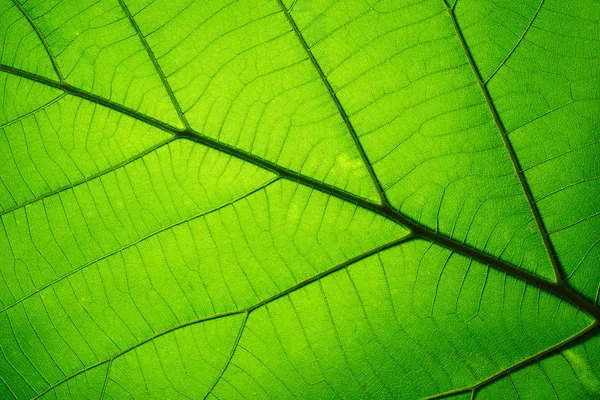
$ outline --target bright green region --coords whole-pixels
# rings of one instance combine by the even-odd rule
[[[182,125],[165,88],[149,56],[123,10],[117,2],[87,0],[66,2],[58,0],[35,0],[24,2],[23,8],[39,29],[66,82],[71,85],[178,127]]]
[[[122,212],[130,223],[122,226],[123,244],[95,260],[85,263],[82,255],[60,279],[3,312],[0,328],[1,346],[14,350],[0,361],[0,373],[8,375],[13,365],[31,362],[37,367],[19,369],[20,375],[38,390],[44,388],[45,382],[57,382],[74,373],[171,327],[220,313],[233,311],[254,305],[338,264],[405,235],[405,229],[369,211],[285,180],[243,193],[223,204],[214,204],[211,209],[160,228],[141,238],[129,232],[145,217],[156,224],[168,205],[155,199],[156,214],[144,214],[135,200],[122,202],[118,208],[98,208],[107,212],[97,217],[114,218],[114,212]],[[223,160],[225,156],[183,141],[180,152],[187,156],[179,161],[184,164],[195,158],[201,159],[218,172],[220,159],[228,169],[220,173],[224,191],[235,187],[222,178],[232,169],[244,178],[238,181],[250,185],[249,175],[264,179],[264,174],[237,160]],[[70,243],[74,259],[78,248],[94,250],[90,243],[84,244],[85,237],[78,236],[65,243],[53,244],[58,249],[65,249]],[[191,200],[190,194],[182,193],[175,197],[180,202],[170,204],[174,212]],[[198,183],[212,187],[212,197],[221,183],[212,182],[210,176]],[[147,178],[130,180],[157,186],[164,183]],[[154,193],[175,196],[178,190],[172,186],[170,191],[158,190]],[[17,351],[20,340],[28,341],[27,348]],[[18,327],[18,337],[8,334],[14,325]],[[27,282],[27,277],[15,276],[14,282]],[[175,156],[179,142],[175,142],[170,150]],[[29,264],[34,264],[25,258],[16,267]],[[10,386],[22,379],[14,376]],[[132,178],[136,170],[125,170]],[[180,170],[180,179],[185,178],[185,170]],[[13,293],[14,298],[23,298],[23,294]],[[199,166],[190,165],[190,170],[197,171]],[[102,236],[97,234],[89,237],[101,240]],[[28,281],[41,278],[37,275],[32,275]],[[158,164],[147,160],[146,165]],[[201,201],[196,192],[195,201]],[[157,157],[166,156],[157,152]]]
[[[5,307],[19,300],[37,288],[42,287],[72,272],[131,246],[149,235],[153,235],[187,219],[203,214],[245,195],[273,179],[272,174],[242,161],[185,140],[180,140],[163,146],[120,168],[0,216],[3,234],[0,238],[0,263],[4,266],[0,301]]]
[[[180,329],[138,347],[113,361],[103,398],[116,400],[129,399],[157,398],[155,399],[198,398],[202,394],[207,392],[219,376],[228,359],[235,342],[239,328],[244,320],[240,315],[203,322]]]
[[[56,387],[43,394],[38,398],[45,400],[83,399],[100,399],[102,396],[102,392],[106,378],[108,363],[104,363],[99,366],[90,369],[71,378],[63,384]]]
[[[290,169],[371,200],[378,201],[378,196],[365,164],[337,108],[302,46],[275,0],[245,0],[236,2],[198,2],[174,5],[166,2],[132,2],[131,8],[139,22],[142,32],[151,32],[147,38],[161,64],[190,125],[199,132]]]
[[[460,0],[456,5],[456,16],[460,23],[461,30],[469,45],[469,49],[476,61],[478,69],[483,79],[487,80],[498,72],[509,56],[521,45],[529,39],[529,31],[533,22],[537,19],[539,11],[545,0],[522,0],[503,3],[501,8],[492,0]]]
[[[61,91],[45,85],[40,85],[33,81],[16,76],[0,71],[0,84],[5,92],[12,95],[0,96],[0,129],[4,129],[16,123],[56,100],[63,94]],[[4,157],[3,161],[8,159],[8,157]]]
[[[517,155],[564,270],[564,275],[575,289],[593,301],[599,295],[600,271],[597,264],[600,257],[600,242],[597,234],[600,229],[600,208],[598,198],[600,191],[600,165],[597,160],[600,152],[600,131],[597,126],[600,115],[600,35],[600,5],[593,1],[566,2],[549,0],[542,2],[533,0],[526,5],[511,3],[508,9],[495,9],[493,22],[514,30],[517,26],[506,23],[511,17],[530,24],[525,35],[498,34],[498,30],[489,33],[488,38],[477,29],[465,30],[467,42],[475,48],[478,41],[494,42],[501,38],[505,41],[504,51],[491,52],[482,50],[481,55],[474,49],[477,62],[489,59],[488,54],[500,54],[507,60],[489,82],[489,88]],[[462,1],[456,7],[461,22],[464,13],[466,26],[473,5],[486,3],[485,8],[492,9],[490,2]],[[484,20],[480,20],[478,25],[492,27]]]
[[[297,3],[292,13],[328,76],[354,126],[391,203],[403,213],[422,224],[544,277],[552,278],[552,270],[538,230],[507,150],[471,69],[442,2],[422,2],[393,6],[395,2],[384,2],[370,7],[368,2],[339,2],[313,1]]]
[[[142,154],[159,145],[171,137],[166,133],[109,109],[71,96],[59,96],[47,101],[46,96],[38,96],[32,99],[40,102],[21,119],[12,121],[2,127],[3,134],[0,138],[0,153],[12,154],[12,158],[0,165],[0,173],[7,178],[3,183],[4,189],[0,192],[1,216],[20,204],[31,201],[63,187],[91,180],[93,176],[126,163],[131,163]],[[34,89],[45,88],[41,85],[36,85]]]
[[[324,0],[80,0],[0,0],[0,400],[43,399],[421,399],[600,399],[600,295],[600,35],[599,1],[522,0],[350,1]]]

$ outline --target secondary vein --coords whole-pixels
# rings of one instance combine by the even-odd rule
[[[281,0],[277,0],[280,7],[287,20],[291,26],[294,33],[318,74],[320,79],[327,90],[334,104],[354,142],[356,147],[371,178],[376,188],[381,204],[388,204],[388,202],[380,182],[373,168],[353,126],[346,112],[338,98],[334,90],[307,43],[300,31],[290,12],[285,6]]]
[[[159,76],[168,95],[180,119],[186,129],[190,127],[178,102],[175,97],[174,93],[159,63],[141,30],[139,26],[123,0],[119,0],[120,5],[135,31],[151,61],[156,71]]]
[[[170,224],[141,237],[121,247],[111,251],[102,256],[97,258],[82,265],[57,278],[22,297],[0,310],[1,314],[14,307],[34,295],[50,287],[72,275],[116,254],[141,243],[163,232],[174,228],[178,226],[208,215],[218,211],[258,192],[264,189],[272,183],[280,178],[276,177],[243,194],[220,205],[196,214],[176,222]]]
[[[534,218],[553,269],[555,277],[555,282],[562,282],[564,277],[562,269],[557,259],[555,251],[540,213],[513,146],[509,138],[506,130],[501,120],[498,112],[492,100],[486,85],[482,78],[460,28],[453,8],[449,7],[444,3],[459,41],[474,75],[478,85],[479,86],[492,117],[510,157],[513,166]]]
[[[216,379],[211,386],[203,398],[203,400],[207,399],[221,379],[230,365],[233,358],[238,347],[245,328],[247,324],[249,313],[250,312],[246,311],[239,330],[227,360]]]
[[[27,20],[35,32],[42,44],[52,64],[54,70],[61,83],[65,81],[62,73],[60,69],[56,58],[51,50],[49,45],[46,40],[36,23],[24,7],[18,0],[13,0],[13,2]]]
[[[462,393],[471,392],[476,393],[477,391],[511,373],[517,371],[551,356],[568,347],[572,346],[600,333],[599,324],[596,322],[583,330],[569,337],[558,343],[535,354],[496,373],[484,379],[473,385],[445,392],[424,398],[423,400],[433,400],[451,397]]]
[[[132,163],[168,144],[177,138],[173,136],[166,140],[158,143],[146,149],[141,152],[107,168],[97,172],[87,177],[71,183],[30,199],[24,202],[11,207],[4,210],[0,211],[0,217],[15,211],[16,210],[49,197],[91,181]]]
[[[237,344],[239,342],[247,319],[251,313],[272,302],[312,283],[320,280],[357,262],[384,250],[401,244],[414,238],[410,234],[360,254],[344,262],[326,270],[319,274],[305,280],[264,300],[244,308],[207,316],[190,321],[181,324],[157,333],[126,348],[113,355],[109,358],[99,361],[71,374],[42,391],[34,399],[38,398],[71,379],[89,370],[108,362],[113,363],[118,358],[143,345],[172,332],[207,321],[228,317],[240,314],[246,314],[243,325],[238,334]],[[236,344],[226,365],[228,366],[235,350]],[[222,373],[224,373],[225,366]]]

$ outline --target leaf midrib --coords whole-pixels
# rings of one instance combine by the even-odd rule
[[[466,245],[420,225],[386,204],[377,204],[363,198],[287,169],[276,164],[198,133],[191,129],[182,130],[123,106],[73,87],[67,84],[52,81],[45,78],[9,67],[0,65],[0,70],[9,73],[60,89],[70,94],[109,108],[139,120],[173,135],[173,140],[189,140],[197,142],[275,173],[281,178],[288,179],[382,215],[409,229],[411,238],[419,237],[481,262],[520,279],[569,302],[591,315],[596,321],[590,328],[589,334],[599,334],[600,308],[579,295],[566,286],[549,281]],[[247,309],[233,311],[208,318],[213,319],[248,312],[288,294],[297,289],[358,261],[352,258],[346,262],[287,289],[282,292]],[[41,393],[36,398],[74,377],[92,368],[113,360],[119,353],[111,358],[94,364],[58,382]],[[555,353],[565,346],[576,342],[580,335],[549,348],[539,357],[545,357]],[[159,334],[159,336],[178,329],[208,320],[202,319],[184,324]],[[383,249],[377,248],[358,256],[362,259]],[[136,347],[155,339],[157,334],[134,346]],[[521,367],[540,358],[522,360]],[[506,374],[504,370],[495,375],[497,379]],[[100,171],[95,177],[103,175],[107,171]]]
[[[565,286],[551,282],[479,250],[475,249],[421,225],[396,210],[387,204],[377,204],[366,199],[293,171],[267,160],[201,134],[192,129],[180,129],[124,106],[74,87],[68,84],[54,81],[37,75],[0,64],[0,71],[35,81],[42,84],[62,90],[72,95],[106,107],[139,120],[173,135],[178,139],[191,140],[248,162],[277,174],[282,178],[288,179],[357,205],[386,217],[407,228],[415,235],[423,238],[484,263],[543,289],[575,305],[600,321],[600,309],[594,304]],[[95,175],[100,176],[102,171]]]

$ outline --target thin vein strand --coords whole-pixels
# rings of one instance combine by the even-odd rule
[[[245,328],[246,327],[249,315],[249,311],[246,311],[239,330],[227,360],[225,364],[217,377],[207,392],[203,397],[203,400],[207,399],[212,392],[216,386],[220,381],[231,363],[232,360],[238,347]]]
[[[60,69],[56,58],[50,48],[44,36],[36,23],[21,3],[17,0],[13,0],[13,2],[27,20],[35,32],[42,44],[52,64],[54,70],[61,83],[62,82],[66,82]]]
[[[49,107],[53,104],[57,102],[67,95],[67,93],[62,93],[62,94],[51,100],[39,107],[31,111],[0,126],[0,129],[3,129],[7,127],[25,119]]]
[[[139,244],[163,232],[205,216],[209,215],[235,203],[236,202],[264,189],[280,177],[275,177],[250,191],[240,196],[209,210],[204,211],[192,216],[168,225],[139,238],[138,239],[78,267],[44,285],[22,297],[0,310],[1,314],[21,303],[32,296],[50,287],[74,274],[87,268],[92,265]]]
[[[170,125],[164,122],[144,114],[122,105],[72,86],[67,83],[54,81],[39,75],[34,74],[8,66],[0,64],[0,71],[16,76],[34,81],[41,84],[61,90],[73,96],[81,98],[131,117],[174,135],[183,131],[183,130]]]
[[[539,5],[522,34],[506,56],[485,81],[484,84],[487,84],[499,70],[500,70],[522,42],[525,37],[532,26],[540,11],[543,5],[545,0],[541,0]]]
[[[104,382],[99,400],[103,400],[105,395],[108,384],[110,373],[113,361],[112,359],[108,361],[107,371],[104,381]]]
[[[37,202],[46,198],[76,187],[101,177],[120,168],[124,167],[139,159],[140,159],[175,140],[176,136],[174,136],[164,141],[160,142],[137,154],[105,169],[97,172],[85,178],[43,194],[4,210],[0,212],[0,217],[15,211],[16,210]]]

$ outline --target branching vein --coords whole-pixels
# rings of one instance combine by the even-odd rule
[[[314,282],[317,282],[330,275],[375,254],[403,243],[415,237],[410,234],[401,238],[394,240],[383,245],[365,252],[299,283],[264,300],[245,308],[203,317],[187,322],[181,324],[166,330],[155,334],[121,351],[109,358],[99,361],[80,370],[68,376],[44,390],[35,397],[37,399],[60,385],[89,370],[108,362],[112,362],[116,359],[145,344],[170,333],[199,323],[240,314],[246,314],[244,321],[240,329],[236,343],[233,348],[229,359],[220,375],[220,378],[229,364],[241,337],[247,319],[252,312],[280,298],[288,295]],[[211,389],[215,386],[217,382],[215,382]]]
[[[58,188],[52,191],[48,192],[2,211],[0,211],[0,217],[15,211],[16,210],[49,197],[84,184],[125,166],[135,161],[140,159],[149,154],[168,144],[176,139],[176,137],[172,137],[155,145],[133,156],[96,173],[67,185]]]
[[[90,181],[122,167],[175,140],[191,140],[276,173],[277,177],[239,197],[212,209],[171,224],[136,240],[95,260],[89,262],[52,281],[2,309],[0,313],[4,312],[43,290],[97,262],[137,244],[164,231],[221,209],[266,187],[277,179],[287,179],[347,201],[381,215],[409,229],[408,235],[367,251],[296,284],[248,307],[227,312],[203,317],[177,325],[138,342],[106,359],[88,366],[68,376],[37,394],[38,398],[71,379],[91,369],[108,363],[101,393],[101,400],[105,395],[112,365],[117,358],[141,346],[169,333],[203,322],[236,315],[244,315],[234,343],[224,366],[204,397],[208,397],[221,380],[233,360],[251,313],[264,306],[364,259],[416,238],[422,238],[517,277],[577,306],[595,318],[595,322],[586,329],[473,385],[439,394],[427,399],[437,399],[470,392],[473,396],[483,387],[599,333],[600,319],[600,308],[574,291],[563,282],[563,274],[547,231],[514,149],[487,88],[487,84],[513,54],[533,24],[544,3],[542,0],[525,30],[513,47],[488,78],[484,82],[462,33],[454,12],[456,1],[450,5],[444,3],[464,52],[509,155],[539,230],[555,274],[555,282],[550,282],[517,267],[420,225],[391,207],[353,126],[334,90],[312,52],[291,14],[295,1],[288,11],[282,0],[276,0],[286,18],[329,94],[354,142],[380,197],[378,204],[296,172],[269,161],[206,136],[190,127],[159,63],[130,11],[123,0],[119,2],[155,68],[185,128],[179,129],[135,110],[87,92],[66,83],[55,57],[36,23],[17,0],[13,0],[37,34],[49,56],[59,82],[8,66],[0,65],[0,71],[34,81],[64,91],[62,95],[43,106],[1,127],[5,127],[46,107],[67,95],[72,95],[111,109],[169,133],[173,136],[128,159],[90,176],[42,195],[0,212],[0,217],[15,210]]]
[[[185,139],[197,142],[275,173],[281,177],[315,189],[327,194],[355,204],[361,207],[382,215],[406,227],[415,235],[484,263],[543,289],[577,306],[600,321],[600,308],[594,303],[574,292],[568,287],[551,282],[479,250],[469,247],[464,244],[423,226],[402,214],[387,204],[377,204],[348,192],[283,167],[277,164],[206,136],[191,129],[182,130],[126,107],[89,93],[67,84],[55,82],[43,77],[0,64],[0,70],[18,76],[60,89],[70,94],[104,106],[132,117],[171,134],[178,138]]]
[[[78,267],[59,277],[21,298],[11,304],[0,310],[0,314],[12,308],[32,296],[50,287],[72,275],[82,270],[103,260],[141,243],[163,232],[202,217],[218,211],[226,207],[259,191],[264,189],[280,177],[276,177],[268,181],[249,192],[244,194],[221,205],[171,224],[161,228],[138,239],[89,262]]]
[[[45,109],[58,101],[67,95],[67,93],[64,93],[60,95],[41,106],[25,114],[2,125],[0,125],[0,129],[3,129],[7,127],[25,119]]]
[[[230,365],[233,358],[238,347],[249,317],[249,312],[245,312],[242,322],[235,341],[228,357],[225,364],[221,370],[218,376],[209,389],[203,398],[203,399],[207,399],[221,379]]]
[[[13,0],[14,4],[20,10],[23,15],[27,20],[36,33],[42,44],[53,66],[55,72],[60,81],[61,82],[65,82],[63,75],[59,67],[57,60],[49,46],[44,36],[35,22],[24,7],[20,3],[18,0]]]
[[[485,81],[484,84],[487,84],[493,77],[502,67],[512,55],[516,49],[521,43],[530,29],[538,15],[543,5],[545,0],[541,0],[539,5],[525,29],[522,34],[512,48],[501,62]]]

